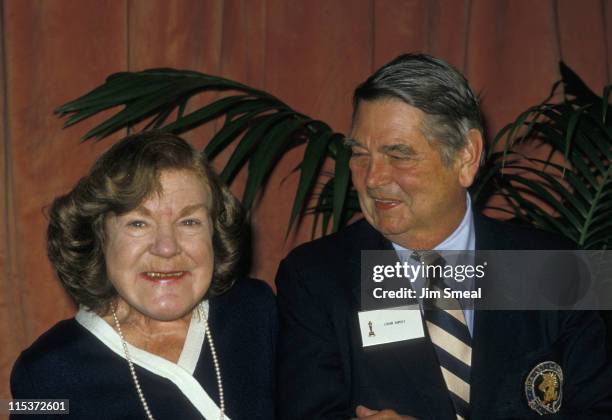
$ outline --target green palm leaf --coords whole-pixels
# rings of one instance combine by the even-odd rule
[[[514,122],[504,127],[494,139],[504,145],[502,152],[491,152],[484,173],[474,190],[482,191],[489,182],[495,184],[494,193],[502,195],[515,217],[563,235],[575,241],[580,248],[589,249],[609,246],[612,242],[612,127],[607,116],[611,87],[605,87],[602,98],[595,95],[573,71],[561,62],[560,66],[565,94],[563,101],[557,104],[545,102],[520,114]],[[551,150],[546,159],[530,158],[515,152],[515,146],[532,142],[544,143]],[[565,163],[559,164],[551,160],[556,152],[565,158]]]
[[[153,129],[181,133],[220,118],[225,120],[204,150],[211,160],[231,146],[236,145],[220,176],[231,184],[240,169],[248,163],[249,168],[243,200],[245,207],[252,208],[260,191],[264,189],[274,168],[287,151],[305,143],[304,156],[297,169],[300,175],[288,222],[288,232],[299,224],[305,214],[315,213],[314,233],[319,223],[324,234],[341,228],[359,208],[357,197],[351,184],[349,166],[350,152],[342,144],[343,135],[335,132],[326,124],[298,112],[271,94],[234,81],[193,71],[169,69],[153,69],[140,72],[123,72],[109,76],[104,84],[58,108],[56,112],[65,119],[64,127],[69,127],[107,110],[119,107],[118,111],[86,133],[82,140],[103,138],[116,131],[147,120],[144,130]],[[482,205],[493,194],[501,194],[509,206],[503,209],[522,220],[562,234],[576,241],[582,248],[609,247],[612,242],[610,219],[612,192],[610,163],[612,156],[612,123],[608,117],[608,100],[612,87],[606,87],[601,98],[592,92],[573,71],[561,63],[562,82],[554,85],[550,95],[546,100],[522,113],[495,136],[484,166],[472,190],[475,203]],[[534,141],[547,145],[551,149],[545,159],[530,158],[516,152],[516,147]],[[194,97],[207,92],[224,94],[207,104],[185,114],[189,103]],[[328,159],[334,161],[332,174],[323,172],[323,163]],[[565,94],[561,103],[551,102],[561,85]],[[556,163],[552,158],[558,154],[565,158],[565,164]],[[555,217],[548,211],[555,209]],[[494,150],[499,143],[501,151]],[[312,197],[315,204],[309,207]]]
[[[220,175],[226,182],[231,183],[240,169],[248,163],[249,169],[242,203],[248,210],[252,207],[259,192],[265,188],[272,170],[287,151],[306,142],[304,158],[299,166],[300,178],[288,225],[288,231],[299,223],[308,211],[306,204],[316,192],[314,181],[321,176],[323,162],[328,159],[335,160],[336,177],[332,176],[333,182],[333,206],[316,206],[315,213],[323,213],[324,221],[334,217],[333,231],[339,229],[355,211],[346,205],[346,197],[351,188],[348,167],[348,151],[339,151],[335,146],[343,136],[325,124],[296,111],[271,94],[228,79],[188,70],[162,69],[152,69],[139,72],[123,72],[110,75],[104,83],[84,95],[57,108],[55,112],[66,119],[64,126],[68,127],[94,116],[103,111],[119,107],[118,111],[85,133],[83,140],[103,138],[117,131],[148,120],[143,130],[156,129],[179,134],[223,117],[225,122],[203,150],[211,160],[235,143],[235,148]],[[223,93],[223,96],[187,113],[183,112],[194,97],[206,92]]]
[[[324,129],[312,136],[306,147],[304,154],[304,158],[300,166],[301,172],[294,202],[290,217],[288,231],[289,232],[293,224],[305,205],[307,198],[312,190],[314,183],[322,165],[330,142],[339,135],[328,129]]]

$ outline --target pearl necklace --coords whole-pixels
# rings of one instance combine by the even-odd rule
[[[218,359],[211,332],[207,320],[207,315],[202,307],[202,304],[198,304],[197,309],[198,317],[205,323],[205,339],[208,338],[210,345],[211,354],[216,375],[220,404],[220,420],[224,419],[225,406],[224,399],[224,394],[221,373]],[[118,318],[116,314],[115,306],[111,305],[111,309],[116,329],[121,340],[125,356],[128,362],[129,370],[140,400],[145,411],[146,415],[149,420],[154,420],[154,419],[143,392],[139,381],[128,349],[126,340],[124,338]]]

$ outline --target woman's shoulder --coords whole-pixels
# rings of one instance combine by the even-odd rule
[[[241,325],[243,327],[247,325],[251,325],[262,326],[266,324],[270,324],[272,329],[276,329],[276,299],[271,287],[266,282],[250,278],[240,278],[235,283],[231,289],[222,295],[211,298],[210,303],[212,313],[221,315],[222,321],[217,317],[218,322]]]
[[[84,337],[85,333],[83,329],[74,318],[60,321],[44,333],[38,338],[27,348],[21,354],[20,359],[29,363],[39,363],[51,358],[55,357],[67,351],[78,343],[77,337]]]
[[[261,280],[245,277],[244,277],[237,280],[229,291],[214,299],[219,299],[220,301],[241,304],[245,304],[250,301],[252,304],[270,306],[275,305],[275,296],[271,287],[267,282]]]
[[[59,380],[57,372],[63,372],[60,376],[68,374],[75,365],[75,356],[80,355],[85,356],[84,344],[87,340],[87,336],[83,328],[73,318],[61,321],[44,333],[19,355],[13,366],[11,374],[11,387],[14,395],[18,395],[22,398],[26,398],[21,390],[45,389],[45,378],[51,378],[55,381]]]

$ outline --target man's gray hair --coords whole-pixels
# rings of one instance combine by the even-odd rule
[[[449,165],[454,161],[458,151],[467,145],[467,134],[470,129],[476,129],[484,135],[483,123],[477,99],[464,76],[452,66],[444,61],[426,54],[404,54],[383,66],[356,88],[353,98],[353,121],[361,101],[371,101],[383,99],[398,99],[409,105],[419,109],[426,114],[421,128],[426,138],[439,149],[444,163]]]

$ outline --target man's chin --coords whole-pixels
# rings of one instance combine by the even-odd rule
[[[389,240],[394,240],[391,238],[396,238],[400,236],[406,234],[407,230],[406,226],[391,223],[387,223],[381,222],[383,223],[372,223],[372,226]]]

